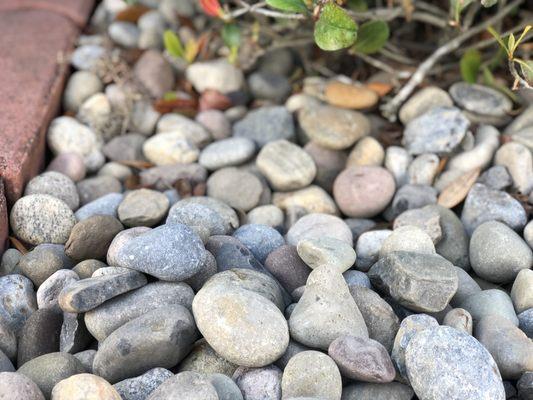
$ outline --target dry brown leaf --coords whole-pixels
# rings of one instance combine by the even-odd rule
[[[446,187],[440,194],[438,198],[438,204],[447,208],[453,208],[464,200],[468,193],[470,189],[473,185],[477,179],[480,173],[480,168],[476,168],[465,173],[458,178]]]
[[[128,6],[128,7],[118,13],[115,18],[116,21],[122,21],[126,22],[137,23],[138,19],[144,14],[150,10],[150,8],[146,6],[139,4]]]
[[[435,176],[437,176],[441,174],[445,167],[449,159],[449,157],[445,156],[441,158],[437,167],[437,170]]]
[[[162,99],[154,101],[154,109],[161,114],[172,113],[174,112],[186,115],[195,115],[197,110],[198,104],[196,99]]]
[[[28,253],[28,250],[21,241],[16,238],[12,236],[9,236],[9,239],[12,245],[19,251],[24,255],[24,254]]]
[[[140,169],[146,169],[154,167],[154,164],[150,162],[146,161],[134,160],[122,160],[124,161],[119,161],[119,163],[126,166],[135,168]]]

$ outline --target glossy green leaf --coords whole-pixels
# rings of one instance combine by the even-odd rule
[[[385,21],[378,20],[369,21],[361,25],[358,31],[358,36],[354,48],[356,52],[367,54],[377,53],[386,43],[389,37],[390,33],[388,25]]]
[[[222,38],[225,44],[228,48],[239,47],[241,43],[241,32],[239,27],[235,24],[225,24],[222,30]]]
[[[527,60],[515,59],[515,61],[519,63],[523,77],[529,84],[533,84],[533,60]]]
[[[163,39],[165,48],[169,54],[175,57],[183,58],[185,53],[183,46],[178,36],[174,32],[170,30],[166,30],[163,35]]]
[[[308,11],[305,3],[301,0],[266,0],[266,4],[273,8],[283,11],[289,12],[304,13]]]
[[[501,36],[493,27],[489,26],[487,29],[487,30],[497,41],[500,45],[506,52],[509,57],[511,57],[511,55],[506,43],[504,41]]]
[[[460,61],[460,67],[461,75],[464,81],[470,83],[476,83],[477,79],[480,69],[482,61],[482,57],[480,52],[472,49],[465,52]]]
[[[318,20],[315,25],[314,32],[315,41],[320,48],[324,50],[331,51],[337,50],[349,47],[353,45],[357,38],[357,25],[353,19],[347,14],[345,10],[333,3],[326,3],[323,8]]]

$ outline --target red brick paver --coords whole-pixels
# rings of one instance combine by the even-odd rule
[[[24,186],[30,178],[37,174],[43,165],[45,152],[45,135],[50,121],[57,114],[68,67],[64,61],[72,49],[75,41],[93,6],[93,0],[50,0],[44,1],[0,0],[0,176],[3,180],[3,189],[0,193],[0,255],[7,235],[7,222],[5,204],[10,206],[21,196]]]

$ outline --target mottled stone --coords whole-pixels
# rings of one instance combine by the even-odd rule
[[[216,141],[210,144],[203,149],[199,158],[199,164],[210,170],[216,170],[225,167],[234,166],[242,164],[249,160],[255,154],[255,144],[253,140],[245,137],[234,137]]]
[[[292,357],[285,368],[282,378],[282,388],[283,398],[295,398],[306,397],[318,398],[326,400],[340,400],[342,391],[342,382],[340,373],[338,367],[332,359],[323,353],[316,351],[304,351]]]
[[[51,396],[53,400],[86,400],[90,395],[92,400],[120,400],[122,399],[119,393],[105,380],[98,376],[86,373],[82,373],[70,377],[61,381],[53,388]]]
[[[414,393],[411,387],[398,382],[392,382],[390,383],[355,383],[344,387],[342,400],[412,400]]]
[[[150,311],[166,305],[181,305],[190,310],[194,293],[189,286],[184,283],[160,282],[152,282],[136,290],[123,294],[108,301],[85,314],[85,322],[89,331],[97,340],[102,341],[114,331],[130,321],[145,314]]]
[[[65,202],[72,210],[76,210],[79,205],[79,196],[74,182],[67,176],[59,172],[49,171],[50,172],[45,172],[35,177],[29,181],[25,189],[24,195],[41,194],[49,195],[57,198]]]
[[[45,398],[37,385],[30,379],[22,374],[14,372],[0,372],[0,398],[12,400],[45,400]]]
[[[448,312],[444,318],[443,324],[454,328],[458,330],[471,335],[473,330],[473,323],[472,318],[469,312],[461,308],[455,308]]]
[[[458,284],[458,279],[452,264],[440,256],[401,251],[389,253],[378,261],[369,271],[369,277],[373,285],[396,300],[405,307],[422,312],[435,312],[443,310],[456,292]]]
[[[210,345],[203,338],[195,343],[190,353],[179,365],[179,372],[188,371],[192,371],[204,374],[223,374],[229,377],[233,376],[233,374],[237,367],[238,366],[226,360],[216,353]]]
[[[221,235],[216,235],[210,237],[206,244],[206,249],[213,254],[216,260],[218,271],[224,271],[235,268],[252,269],[257,271],[264,272],[264,269],[262,265],[255,257],[252,253],[244,244],[234,237]]]
[[[271,106],[269,107],[262,107],[250,112],[241,120],[234,125],[233,134],[236,137],[244,137],[253,140],[259,148],[270,142],[284,139],[289,140],[294,138],[295,130],[292,116],[286,108],[281,106]]]
[[[431,255],[435,254],[435,248],[431,237],[424,231],[416,226],[406,225],[394,229],[390,235],[383,240],[379,253],[379,257],[381,258],[391,253],[400,251],[405,252],[410,252],[420,254],[427,254]]]
[[[430,236],[434,244],[436,244],[442,239],[442,230],[440,222],[441,218],[439,213],[434,206],[426,206],[426,207],[419,209],[408,210],[398,216],[394,221],[393,230],[403,226],[414,226],[420,228]]]
[[[354,250],[351,246],[340,240],[328,237],[324,237],[313,239],[305,239],[300,241],[297,246],[298,255],[312,270],[323,265],[330,265],[336,268],[342,273],[349,269],[354,263],[356,259],[356,254]]]
[[[45,309],[40,309],[31,314],[25,323],[19,334],[17,357],[17,365],[21,366],[28,361],[42,355],[59,351],[59,338],[63,319],[61,313],[55,310]]]
[[[40,286],[45,281],[54,273],[61,269],[68,269],[72,268],[73,264],[71,259],[65,255],[64,249],[63,245],[45,243],[37,246],[31,251],[23,255],[20,260],[18,266],[21,272],[33,282],[36,287]]]
[[[160,52],[153,50],[149,50],[144,52],[134,66],[134,72],[135,76],[139,81],[147,90],[152,97],[161,98],[165,92],[172,90],[175,80],[171,65],[167,61]]]
[[[18,264],[23,254],[18,250],[13,248],[9,248],[5,250],[0,259],[0,276],[18,273]]]
[[[109,193],[92,201],[81,207],[76,211],[75,216],[78,221],[81,221],[95,215],[109,215],[117,218],[117,210],[119,205],[123,198],[123,194],[119,193]]]
[[[233,237],[237,238],[242,244],[248,248],[259,262],[264,263],[270,253],[279,247],[285,244],[285,241],[279,232],[273,228],[265,225],[259,225],[247,224],[240,227],[234,232]]]
[[[438,193],[436,189],[430,186],[424,185],[416,185],[406,184],[397,190],[389,207],[384,213],[385,218],[390,221],[394,220],[398,215],[407,210],[421,208],[427,205],[437,204],[437,195]]]
[[[81,204],[85,205],[93,201],[111,193],[118,193],[122,192],[122,186],[119,180],[111,176],[107,176],[103,175],[85,179],[77,183],[78,192],[80,196]]]
[[[57,243],[61,244],[66,242],[71,230],[75,223],[75,218],[73,212],[66,203],[59,199],[46,194],[33,194],[21,198],[13,205],[10,215],[10,226],[16,236],[20,239],[31,244],[36,245],[43,243]]]
[[[18,334],[29,317],[37,308],[36,300],[32,282],[22,275],[12,274],[0,278],[0,299],[3,299],[0,303],[0,320],[4,321],[8,330]]]
[[[332,215],[317,213],[311,213],[301,218],[291,227],[286,236],[286,240],[288,244],[297,245],[300,240],[307,239],[317,238],[325,236],[336,238],[352,245],[353,241],[352,233],[350,229],[344,221],[337,217]]]
[[[109,335],[100,345],[94,360],[93,366],[95,373],[112,383],[141,374],[155,367],[169,368],[176,365],[190,350],[197,334],[196,327],[192,315],[185,307],[178,305],[159,307],[150,311],[141,316],[126,323]]]
[[[166,214],[169,207],[169,199],[163,194],[154,190],[144,189],[139,189],[127,193],[118,207],[117,211],[118,217],[123,224],[129,227],[142,226],[155,226]]]
[[[402,106],[399,111],[399,119],[404,125],[413,119],[436,107],[449,107],[453,106],[453,101],[446,91],[436,86],[428,86],[421,89],[409,98]]]
[[[243,399],[250,400],[273,399],[281,399],[281,387],[282,371],[277,367],[273,365],[260,368],[251,368],[239,367],[235,372],[232,378],[235,382],[242,393]]]
[[[174,374],[165,368],[154,368],[137,377],[127,379],[119,382],[113,385],[114,389],[118,392],[122,400],[144,400],[159,386],[168,379],[174,376]]]
[[[0,351],[5,354],[8,358],[14,362],[16,360],[17,352],[17,337],[14,330],[9,327],[7,322],[4,318],[0,318]]]
[[[207,181],[207,195],[220,200],[234,208],[246,212],[258,205],[260,201],[263,190],[263,185],[258,177],[250,172],[232,167],[219,169],[212,174]]]
[[[489,87],[476,84],[471,84],[464,82],[457,82],[450,87],[449,92],[453,99],[459,106],[468,111],[478,114],[500,117],[508,115],[512,108],[512,103],[510,99],[501,92]]]
[[[210,382],[208,377],[204,375],[194,372],[187,371],[179,373],[173,377],[168,379],[155,389],[147,399],[148,400],[186,399],[189,400],[220,400],[214,385]]]

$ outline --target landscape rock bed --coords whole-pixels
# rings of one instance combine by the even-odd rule
[[[387,137],[390,126],[375,109],[382,96],[367,83],[355,83],[347,78],[295,77],[300,58],[287,49],[268,52],[249,69],[236,67],[220,54],[185,65],[163,51],[162,33],[170,27],[185,35],[194,34],[178,15],[199,24],[204,20],[192,1],[143,1],[148,7],[132,21],[123,17],[128,5],[120,1],[99,3],[91,20],[90,34],[81,36],[69,60],[74,70],[63,93],[64,114],[52,120],[46,142],[53,156],[45,171],[31,179],[9,213],[13,247],[3,253],[0,272],[0,398],[19,400],[182,400],[357,400],[361,399],[426,400],[533,399],[533,222],[529,221],[533,195],[533,106],[523,107],[519,115],[510,117],[514,105],[505,95],[489,87],[458,82],[445,89],[431,86],[420,89],[400,109],[402,141]]]

